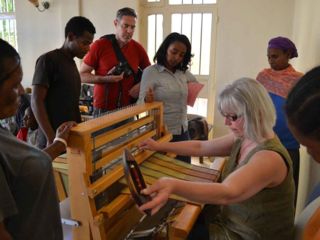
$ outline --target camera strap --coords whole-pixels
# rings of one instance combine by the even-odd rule
[[[115,35],[116,34],[109,34],[101,37],[102,38],[104,38],[110,40],[112,43],[113,48],[119,62],[124,63],[126,62],[132,71],[133,72],[135,84],[139,82],[142,74],[142,70],[139,66],[136,74],[133,69],[122,53],[122,52],[116,40]]]
[[[109,35],[105,35],[100,38],[102,39],[104,38],[110,40],[112,44],[113,48],[118,60],[122,63],[127,62],[127,61],[123,54],[122,53],[120,48],[116,40],[115,35],[116,34],[107,34]],[[132,71],[132,67],[129,65],[131,69]]]
[[[119,46],[115,37],[115,34],[108,34],[103,36],[99,39],[107,39],[111,41],[113,48],[114,51],[118,60],[121,63],[125,63],[125,61],[130,68],[133,74],[134,78],[134,84],[136,84],[141,81],[140,80],[142,73],[142,71],[139,67],[137,72],[136,74],[124,56]],[[122,88],[122,84],[120,80],[119,85],[119,94],[117,102],[117,105],[121,105]],[[116,106],[119,107],[121,106]]]

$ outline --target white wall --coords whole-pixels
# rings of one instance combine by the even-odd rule
[[[28,0],[20,0],[16,2],[16,12],[18,39],[18,50],[22,58],[22,64],[24,73],[23,84],[26,87],[31,86],[35,63],[38,57],[45,52],[61,47],[64,41],[64,28],[67,21],[72,17],[77,15],[81,15],[90,19],[96,27],[97,33],[94,38],[97,38],[105,34],[112,33],[114,32],[113,22],[117,9],[128,6],[138,10],[138,1],[126,0],[111,1],[97,0],[66,0],[49,0],[51,5],[49,9],[43,12],[39,12]],[[139,37],[137,33],[135,37]]]
[[[241,77],[248,77],[255,78],[260,70],[268,66],[266,52],[268,40],[273,37],[281,35],[290,37],[292,33],[292,26],[294,5],[292,0],[236,0],[220,0],[218,3],[218,12],[219,18],[217,38],[216,63],[216,85],[217,95],[223,89],[225,85]],[[226,129],[224,126],[224,120],[215,108],[214,117],[214,136],[220,136],[226,133]]]
[[[82,0],[82,5],[81,9],[82,15],[88,18],[93,22],[95,26],[97,31],[96,38],[98,38],[105,34],[109,34],[114,32],[114,27],[113,22],[116,16],[116,11],[121,8],[126,7],[130,7],[134,9],[138,12],[138,1],[134,0],[119,0],[115,1],[91,0],[90,1],[86,0]],[[138,25],[134,36],[137,40],[139,30]]]
[[[296,41],[297,46],[299,50],[299,57],[296,62],[297,66],[301,71],[305,72],[310,69],[320,64],[320,28],[319,30],[320,23],[320,19],[318,16],[318,10],[320,6],[320,1],[316,0],[295,0],[295,6],[293,26],[293,37]]]

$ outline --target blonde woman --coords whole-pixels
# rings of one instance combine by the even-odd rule
[[[168,178],[162,178],[153,185],[143,190],[143,194],[150,194],[154,199],[140,207],[141,210],[151,209],[153,213],[157,212],[166,202],[172,193],[191,200],[207,204],[221,205],[218,213],[212,214],[209,226],[210,239],[243,239],[247,240],[254,239],[271,239],[275,240],[292,239],[293,235],[294,207],[294,186],[292,174],[292,164],[288,153],[274,133],[273,128],[275,121],[275,111],[271,100],[266,90],[261,84],[254,80],[246,78],[242,78],[227,86],[219,95],[218,104],[219,111],[225,118],[225,123],[230,129],[231,133],[216,139],[205,141],[190,141],[170,143],[157,143],[150,138],[141,144],[141,148],[150,150],[174,152],[181,155],[202,156],[230,156],[224,169],[221,183],[201,183]],[[207,215],[212,213],[206,211]]]

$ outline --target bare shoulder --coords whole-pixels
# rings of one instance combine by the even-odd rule
[[[280,153],[274,151],[268,150],[263,150],[254,154],[250,160],[248,164],[252,166],[255,170],[261,172],[259,173],[266,176],[264,177],[269,177],[271,181],[268,187],[273,187],[279,184],[284,180],[287,175],[289,170],[285,160],[281,155]]]
[[[257,152],[253,155],[251,160],[255,160],[260,162],[261,163],[263,162],[271,164],[282,163],[285,165],[286,165],[285,160],[281,154],[277,152],[270,150],[262,150]]]

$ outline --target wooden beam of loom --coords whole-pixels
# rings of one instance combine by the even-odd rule
[[[124,174],[121,159],[123,150],[127,148],[134,153],[135,159],[140,166],[148,184],[167,174],[172,177],[180,177],[186,180],[212,182],[218,179],[220,172],[215,170],[206,169],[183,163],[151,151],[142,151],[137,148],[139,142],[151,137],[157,141],[170,141],[171,137],[163,124],[163,108],[162,103],[155,102],[146,104],[137,105],[94,119],[79,124],[71,130],[68,144],[67,155],[69,167],[69,184],[71,215],[72,219],[80,222],[80,227],[73,227],[73,240],[106,240],[123,239],[138,223],[141,216],[130,196],[125,194],[127,187],[123,179]],[[202,205],[198,203],[186,203],[170,225],[170,240],[185,239],[190,231],[201,209]],[[114,127],[118,123],[127,119],[127,123],[120,126]],[[136,115],[142,116],[137,120]]]

